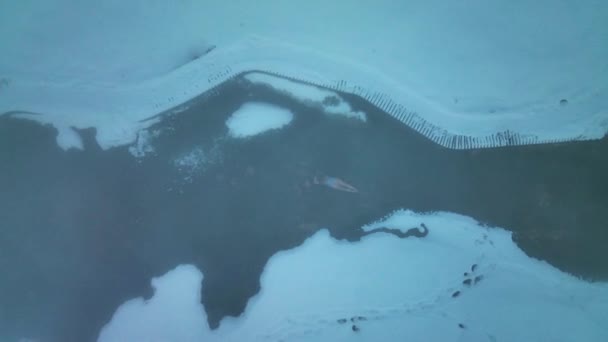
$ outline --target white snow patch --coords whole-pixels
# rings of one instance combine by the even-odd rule
[[[84,148],[82,140],[80,136],[73,128],[69,127],[57,127],[58,133],[56,140],[59,147],[65,150],[72,149],[83,150]]]
[[[304,103],[313,105],[322,109],[325,113],[339,115],[364,121],[367,120],[365,113],[353,110],[348,102],[345,101],[340,95],[335,92],[312,85],[308,85],[282,78],[260,73],[250,73],[245,76],[246,79],[255,84],[265,84]]]
[[[273,105],[254,102],[250,102],[244,104],[227,119],[226,124],[229,130],[229,135],[236,138],[241,138],[250,137],[267,131],[281,128],[290,123],[293,119],[293,113],[286,109]]]
[[[373,234],[355,244],[333,240],[326,230],[319,231],[297,248],[277,253],[269,261],[261,278],[261,292],[249,301],[245,313],[239,318],[225,318],[217,330],[210,332],[198,305],[200,289],[195,283],[200,276],[190,268],[179,269],[173,272],[186,278],[183,283],[176,280],[158,284],[155,297],[146,303],[139,299],[125,303],[103,331],[101,341],[123,341],[119,337],[150,341],[272,341],[393,341],[407,339],[417,341],[603,341],[608,340],[608,284],[586,282],[561,272],[545,263],[528,257],[511,241],[509,232],[501,229],[483,227],[470,218],[450,213],[419,214],[401,209],[384,220],[370,225],[407,229],[424,222],[430,229],[428,237],[400,239],[388,234]],[[478,282],[467,287],[462,280],[479,277]],[[353,324],[361,330],[352,332]],[[188,296],[184,300],[171,296]]]
[[[96,140],[102,149],[108,149],[112,147],[120,146],[136,142],[139,132],[146,129],[160,121],[160,117],[144,121],[136,120],[131,121],[133,117],[120,115],[107,117],[102,113],[97,113],[90,117],[86,114],[80,115],[74,112],[74,116],[66,115],[58,115],[47,113],[43,114],[17,113],[11,117],[21,118],[38,122],[42,124],[46,124],[54,126],[58,132],[56,139],[58,146],[65,150],[72,148],[79,149],[83,148],[82,142],[79,136],[74,136],[75,132],[72,128],[83,129],[92,127],[96,127]],[[94,102],[91,102],[91,109],[95,107]],[[84,109],[83,113],[88,113]]]
[[[200,303],[201,283],[204,277],[199,270],[189,265],[182,265],[151,281],[154,289],[154,296],[149,300],[138,298],[127,301],[118,308],[111,320],[101,331],[98,340],[100,342],[124,342],[137,341],[160,342],[173,342],[201,341],[200,336],[205,334],[208,330],[206,313]]]

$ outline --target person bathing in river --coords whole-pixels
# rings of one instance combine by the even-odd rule
[[[313,179],[313,184],[322,185],[328,186],[333,189],[348,192],[357,193],[358,191],[356,188],[340,179],[335,177],[325,176],[315,176]]]

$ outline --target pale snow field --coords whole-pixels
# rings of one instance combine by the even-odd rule
[[[502,229],[483,227],[471,218],[444,212],[420,214],[409,211],[397,211],[385,219],[365,227],[385,226],[406,230],[423,222],[430,228],[427,238],[399,239],[391,235],[382,233],[369,236],[357,243],[340,242],[331,238],[326,230],[319,231],[297,248],[277,253],[269,261],[261,278],[261,292],[250,300],[242,317],[224,319],[217,330],[209,331],[203,307],[199,304],[201,272],[191,265],[182,265],[151,282],[157,292],[148,302],[138,297],[123,304],[102,331],[99,341],[362,341],[488,341],[608,341],[608,284],[592,284],[561,272],[548,264],[528,257],[512,242],[510,233]],[[464,271],[482,277],[476,285],[463,285]],[[354,323],[361,329],[356,333],[351,330]],[[363,316],[352,323],[349,318]],[[451,297],[457,291],[461,292],[458,297]],[[338,323],[345,317],[349,322]]]
[[[230,136],[236,138],[244,138],[254,136],[270,130],[279,129],[289,124],[293,119],[293,113],[287,109],[274,105],[258,102],[249,102],[244,104],[229,117],[226,122]]]
[[[97,127],[99,144],[105,148],[134,142],[137,131],[151,125],[138,121],[183,103],[240,72],[262,70],[381,99],[389,98],[433,124],[452,133],[481,137],[507,130],[540,140],[601,138],[608,130],[608,111],[605,100],[608,89],[607,2],[594,0],[483,1],[471,0],[452,2],[429,0],[352,2],[348,0],[291,2],[273,0],[251,1],[188,0],[75,2],[68,0],[29,0],[0,3],[0,41],[4,42],[0,64],[0,112],[23,111],[45,114],[30,118],[54,125],[60,132],[58,143],[64,148],[81,146],[69,127]],[[568,99],[568,106],[559,105],[561,99]]]

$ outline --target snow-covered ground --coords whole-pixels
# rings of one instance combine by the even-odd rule
[[[61,136],[71,134],[69,127],[97,127],[99,144],[105,148],[134,141],[138,130],[148,125],[138,121],[174,107],[243,71],[261,70],[360,94],[436,141],[448,146],[450,134],[478,137],[479,145],[494,145],[487,136],[506,131],[519,134],[523,143],[568,139],[592,139],[602,137],[608,128],[607,92],[608,88],[608,23],[608,3],[595,0],[488,1],[478,0],[447,2],[442,0],[376,1],[365,2],[312,0],[298,3],[273,0],[255,1],[128,1],[87,2],[30,0],[0,4],[0,39],[4,47],[0,63],[0,112],[19,111],[45,114],[31,118],[55,125],[60,132],[59,143],[66,148],[78,142]]]
[[[401,341],[405,339],[416,341],[608,341],[608,285],[588,283],[559,271],[546,263],[528,257],[513,243],[509,232],[496,228],[483,227],[472,219],[450,213],[419,214],[409,211],[397,211],[387,218],[363,228],[382,226],[404,230],[424,223],[431,229],[428,237],[401,239],[382,233],[368,236],[358,243],[340,242],[332,239],[326,230],[319,231],[298,248],[278,253],[270,259],[261,278],[261,292],[249,301],[245,312],[241,317],[224,319],[217,331],[209,331],[204,310],[200,305],[200,282],[203,276],[194,266],[184,265],[151,282],[157,291],[151,300],[134,299],[122,305],[100,335],[99,342],[145,341]]]

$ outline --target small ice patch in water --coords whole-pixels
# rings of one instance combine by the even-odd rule
[[[137,135],[137,139],[135,143],[129,147],[129,151],[134,157],[138,158],[142,158],[147,155],[155,152],[154,146],[152,145],[151,140],[159,136],[160,132],[159,130],[151,132],[146,129],[139,131]]]
[[[243,138],[253,136],[270,130],[282,128],[293,120],[293,114],[288,110],[277,106],[260,103],[246,103],[230,116],[226,122],[229,131],[229,135],[236,138]]]

